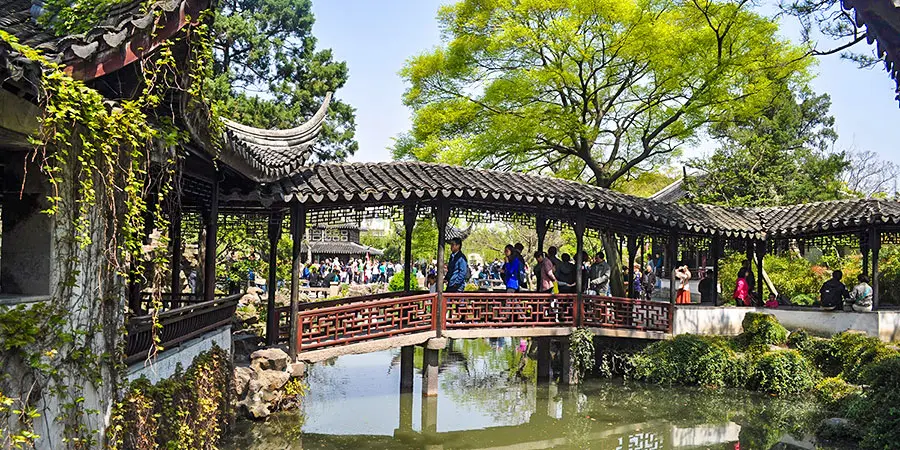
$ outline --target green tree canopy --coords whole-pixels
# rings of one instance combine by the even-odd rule
[[[698,178],[689,178],[685,185],[694,202],[736,206],[769,206],[838,199],[848,195],[842,175],[849,164],[845,153],[829,151],[837,136],[833,128],[834,118],[829,115],[830,99],[829,95],[816,95],[806,88],[794,93],[786,87],[761,114],[740,117],[712,128],[713,135],[721,141],[721,146],[709,157],[693,158],[689,164],[700,169],[703,174]]]
[[[344,85],[348,77],[346,63],[333,61],[331,49],[316,50],[316,39],[312,35],[313,17],[310,0],[223,0],[218,3],[214,25],[215,78],[212,82],[213,97],[221,103],[223,114],[237,121],[253,126],[265,128],[287,128],[299,125],[317,110],[328,91],[334,92]],[[330,105],[326,122],[316,149],[316,157],[321,160],[342,160],[353,154],[359,146],[354,139],[355,127],[355,112],[352,107],[336,99]]]
[[[464,0],[440,10],[438,18],[447,40],[444,46],[412,58],[401,72],[409,85],[403,101],[414,110],[412,130],[396,139],[394,157],[526,171],[542,171],[607,187],[631,172],[661,166],[708,126],[730,116],[736,108],[750,112],[770,103],[781,80],[803,78],[808,63],[803,50],[778,37],[776,23],[749,10],[748,1],[598,0]]]

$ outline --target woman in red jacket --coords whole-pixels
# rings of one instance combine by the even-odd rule
[[[746,268],[742,268],[739,272],[735,290],[734,293],[734,298],[737,306],[751,306],[750,287],[747,281],[747,276],[748,272]]]

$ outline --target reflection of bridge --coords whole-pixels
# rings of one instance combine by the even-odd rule
[[[444,347],[447,338],[476,338],[517,336],[537,338],[538,362],[538,378],[545,381],[550,379],[550,339],[554,337],[565,339],[576,326],[588,327],[598,335],[654,339],[661,339],[671,334],[674,307],[669,303],[588,295],[525,293],[507,294],[482,292],[433,294],[417,292],[399,292],[313,303],[301,304],[295,320],[296,333],[291,331],[290,308],[278,308],[279,339],[283,342],[296,338],[297,359],[314,362],[346,354],[363,353],[401,347],[401,386],[412,386],[412,345],[425,344],[423,394],[430,395],[437,393],[437,371],[438,351]],[[568,345],[562,345],[563,372],[560,378],[565,382],[571,379],[568,361]]]
[[[421,405],[420,430],[413,430],[413,399],[411,394],[400,395],[399,426],[392,436],[339,436],[346,442],[377,442],[381,448],[484,449],[605,448],[624,450],[698,448],[738,442],[741,427],[732,421],[713,425],[693,425],[679,426],[677,418],[672,421],[656,420],[640,423],[611,423],[591,420],[583,411],[576,411],[565,406],[575,407],[573,402],[563,402],[557,394],[565,395],[570,392],[553,392],[555,388],[546,385],[538,388],[535,410],[527,422],[515,425],[489,427],[476,430],[438,431],[437,397],[424,398]],[[336,437],[313,433],[303,433],[303,445],[316,447],[319,442],[324,447]]]

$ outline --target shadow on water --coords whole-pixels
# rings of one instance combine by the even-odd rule
[[[229,449],[538,449],[549,448],[572,449],[815,449],[808,435],[820,418],[813,404],[793,399],[770,398],[742,391],[653,386],[630,382],[593,380],[572,389],[534,383],[534,361],[526,357],[518,339],[459,340],[441,354],[439,396],[425,399],[420,395],[420,376],[415,381],[414,394],[399,395],[399,350],[346,357],[309,369],[310,391],[300,412],[276,414],[265,423],[240,422],[224,448]],[[417,354],[416,367],[421,367],[421,354]]]

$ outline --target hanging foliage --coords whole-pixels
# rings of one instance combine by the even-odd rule
[[[589,329],[583,327],[574,329],[569,339],[572,370],[576,381],[580,381],[595,368],[595,350],[593,341],[594,335]]]

